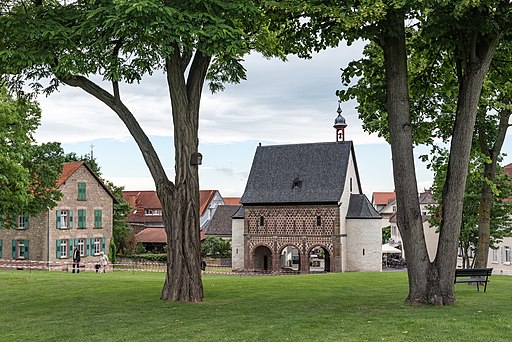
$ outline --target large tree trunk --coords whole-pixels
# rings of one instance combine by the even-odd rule
[[[478,128],[478,132],[480,151],[490,159],[491,163],[485,163],[484,170],[484,178],[488,181],[484,181],[482,185],[482,190],[479,207],[479,231],[476,249],[476,253],[474,263],[475,268],[487,268],[488,255],[490,244],[491,222],[491,211],[493,203],[493,192],[490,184],[495,180],[497,164],[509,125],[509,119],[511,115],[511,111],[503,108],[499,113],[500,120],[496,137],[493,146],[489,149],[487,138],[489,136],[486,131],[486,125],[482,125]]]
[[[61,80],[71,86],[79,87],[100,100],[117,113],[136,141],[154,180],[158,196],[161,202],[164,225],[167,233],[168,251],[167,273],[161,296],[163,300],[190,302],[202,302],[203,294],[200,266],[200,241],[198,165],[191,165],[191,157],[198,152],[198,135],[199,107],[202,88],[211,58],[199,52],[195,54],[186,82],[184,74],[193,54],[187,53],[181,54],[179,48],[175,46],[174,53],[166,60],[167,75],[173,115],[176,170],[175,184],[169,180],[154,148],[135,118],[121,100],[117,83],[113,81],[113,95],[84,77],[80,76],[69,77]]]
[[[392,32],[387,31],[381,36],[379,42],[383,50],[386,75],[386,84],[387,98],[386,109],[388,113],[388,119],[397,205],[397,223],[402,238],[404,250],[407,258],[408,269],[409,289],[408,301],[413,304],[424,304],[429,302],[429,294],[434,288],[427,280],[430,264],[423,231],[415,171],[413,150],[412,129],[409,105],[407,59],[405,39],[404,16],[396,13],[388,13],[388,23],[393,28]]]
[[[454,286],[453,282],[457,260],[457,249],[462,219],[462,210],[469,158],[478,104],[483,83],[500,37],[498,33],[493,37],[486,39],[475,34],[472,45],[466,49],[468,53],[463,61],[465,68],[459,78],[459,90],[456,114],[451,143],[447,174],[442,193],[442,203],[440,231],[436,257],[434,261],[435,268],[438,272],[439,282],[444,304],[451,304],[455,302]]]
[[[472,135],[476,116],[477,106],[483,82],[500,36],[498,35],[487,41],[474,39],[464,74],[460,82],[458,103],[446,179],[443,189],[441,226],[436,258],[432,264],[429,259],[422,227],[414,165],[411,119],[409,109],[407,65],[407,57],[405,41],[404,15],[390,10],[387,15],[387,25],[390,29],[383,32],[379,42],[383,48],[386,73],[387,108],[393,163],[393,169],[397,199],[397,220],[407,257],[409,284],[408,300],[412,305],[425,304],[445,305],[455,303],[454,287],[453,282],[457,259],[457,249],[462,218],[462,207]]]
[[[173,196],[163,203],[163,208],[172,209],[166,225],[168,240],[168,255],[167,274],[161,297],[164,300],[195,302],[202,301],[203,293],[200,264],[200,238],[199,187],[198,166],[191,163],[193,156],[197,156],[198,150],[198,140],[199,108],[202,88],[211,58],[198,51],[194,55],[187,80],[183,76],[190,60],[191,54],[186,52],[181,52],[178,46],[174,46],[174,51],[166,60],[167,79],[172,107],[174,130],[175,160],[175,190]],[[162,194],[166,193],[164,188]]]

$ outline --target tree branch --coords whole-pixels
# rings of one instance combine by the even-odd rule
[[[167,184],[174,188],[174,184],[169,180],[156,152],[153,147],[149,139],[131,112],[121,101],[117,101],[114,96],[90,80],[82,76],[76,75],[66,78],[62,78],[61,81],[66,84],[73,87],[79,87],[105,104],[115,112],[124,123],[132,136],[136,142],[151,173],[156,185],[161,184]]]

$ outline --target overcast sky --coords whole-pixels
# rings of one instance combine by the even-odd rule
[[[203,164],[200,168],[200,189],[218,189],[223,197],[242,196],[256,147],[260,141],[263,145],[335,141],[334,121],[338,104],[335,91],[340,88],[340,69],[361,56],[362,44],[358,43],[348,47],[344,45],[315,54],[311,60],[301,60],[292,56],[288,62],[265,59],[256,54],[247,56],[244,65],[247,70],[247,80],[238,85],[227,85],[224,92],[211,94],[205,86],[200,109],[199,150],[203,156]],[[128,190],[153,190],[155,186],[138,149],[126,128],[114,112],[94,98],[77,88],[62,87],[60,91],[40,100],[43,113],[42,123],[36,134],[37,142],[60,141],[66,153],[73,152],[79,155],[89,153],[93,144],[94,156],[100,165],[103,177]],[[174,151],[172,139],[172,122],[167,84],[162,74],[157,72],[154,76],[145,78],[140,84],[128,85],[121,88],[121,97],[137,118],[158,152],[170,178],[174,179]],[[382,138],[363,132],[356,110],[357,102],[342,103],[343,114],[348,125],[345,131],[346,140],[353,140],[363,192],[370,198],[373,191],[394,191],[390,147]],[[432,174],[417,160],[417,174],[419,191],[431,186]],[[512,151],[510,132],[503,151]],[[512,162],[511,156],[506,156],[504,164]],[[427,149],[420,149],[417,154],[425,153]]]

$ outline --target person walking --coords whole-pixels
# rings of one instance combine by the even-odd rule
[[[73,252],[73,258],[72,273],[75,273],[75,267],[76,269],[76,273],[80,273],[80,262],[81,258],[79,249],[75,245]]]
[[[106,269],[108,265],[109,260],[108,257],[104,252],[100,252],[100,256],[99,263],[101,268],[104,274],[105,272],[106,274]]]

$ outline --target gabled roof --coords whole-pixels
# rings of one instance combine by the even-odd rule
[[[396,198],[396,193],[394,192],[373,192],[372,197],[372,202],[374,205],[381,206],[385,206],[387,205]]]
[[[242,205],[289,203],[338,203],[342,196],[351,153],[357,173],[352,141],[347,142],[336,142],[266,146],[258,146],[256,151],[244,194],[241,199]],[[357,174],[357,180],[360,189],[359,178]]]
[[[232,232],[232,217],[236,214],[239,209],[240,205],[219,205],[216,210],[210,222],[207,230],[205,235],[227,235],[231,236]]]
[[[425,192],[420,193],[419,198],[419,203],[422,204],[432,204],[430,205],[436,204],[436,202],[433,198],[432,195],[432,191],[429,189],[427,189],[423,191]]]
[[[349,219],[380,219],[381,216],[375,209],[364,194],[351,194],[350,199],[349,206],[346,218]]]
[[[505,165],[504,168],[504,173],[510,176],[512,176],[512,163]]]
[[[216,190],[200,190],[200,216],[202,216],[205,212],[218,191]]]
[[[114,203],[119,203],[115,197],[108,188],[104,184],[102,179],[98,177],[88,165],[83,161],[78,161],[76,162],[67,162],[63,163],[63,167],[59,178],[56,183],[58,187],[62,186],[81,166],[84,166],[87,170],[96,180],[113,200]]]

